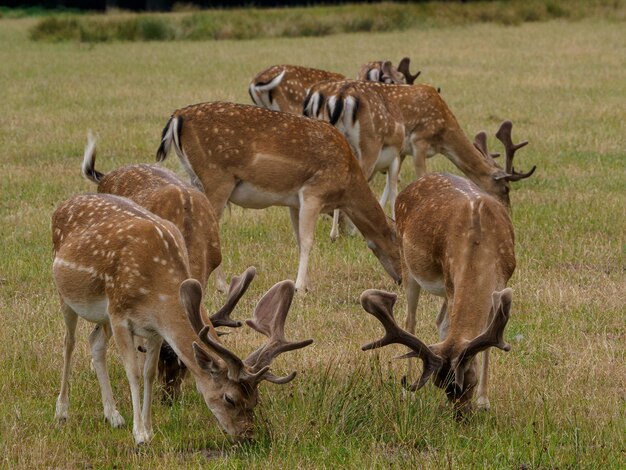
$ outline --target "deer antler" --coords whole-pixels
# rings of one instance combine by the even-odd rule
[[[397,68],[398,71],[402,73],[405,77],[407,84],[413,84],[416,79],[421,73],[421,71],[419,71],[414,75],[411,74],[409,69],[410,61],[410,57],[404,57],[400,62]]]
[[[473,144],[481,153],[481,154],[487,158],[496,158],[500,156],[500,153],[489,153],[487,145],[487,135],[484,130],[476,134]]]
[[[269,368],[269,364],[281,353],[306,347],[312,343],[312,339],[296,342],[287,341],[284,334],[284,325],[295,291],[295,287],[292,281],[287,280],[275,284],[258,303],[253,315],[253,319],[246,320],[246,324],[255,330],[269,338],[268,342],[249,355],[243,363],[255,372]],[[275,383],[287,383],[295,377],[296,371],[284,377],[279,377],[267,372],[260,378]]]
[[[242,322],[230,319],[230,315],[256,275],[256,271],[255,267],[248,267],[240,276],[236,276],[232,278],[229,289],[227,299],[223,307],[209,318],[214,327],[226,326],[234,328],[242,326]]]
[[[360,301],[364,309],[378,319],[385,329],[385,335],[381,339],[362,346],[363,351],[379,348],[394,343],[403,344],[413,350],[400,358],[418,357],[422,360],[424,365],[422,374],[419,380],[414,383],[411,387],[412,392],[418,390],[427,382],[431,375],[443,365],[443,360],[437,355],[432,352],[423,342],[413,335],[400,328],[395,321],[393,315],[393,307],[398,297],[394,294],[383,291],[370,289],[365,291],[361,294]]]
[[[534,172],[537,166],[533,166],[531,170],[525,173],[519,173],[514,170],[513,163],[513,159],[516,151],[521,148],[527,145],[529,141],[524,141],[517,144],[513,144],[511,135],[512,127],[512,121],[506,120],[501,125],[495,136],[501,141],[505,148],[506,156],[506,163],[505,167],[506,175],[503,175],[497,178],[500,179],[504,178],[508,181],[516,181],[530,177]]]
[[[492,320],[486,330],[470,342],[452,362],[452,366],[455,371],[455,382],[459,388],[463,390],[465,364],[473,359],[476,354],[490,347],[496,347],[507,352],[511,349],[510,344],[506,343],[503,336],[505,328],[510,317],[510,311],[512,300],[512,291],[509,287],[500,292],[493,292],[492,299],[494,315]]]

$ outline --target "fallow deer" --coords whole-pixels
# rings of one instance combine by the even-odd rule
[[[462,177],[445,174],[428,174],[409,185],[398,197],[396,204],[397,227],[407,296],[407,326],[405,331],[398,327],[393,318],[393,308],[396,298],[395,294],[370,290],[363,293],[360,299],[364,309],[380,320],[386,331],[384,339],[363,346],[363,351],[394,343],[406,345],[414,351],[402,357],[420,357],[424,362],[422,376],[409,388],[414,391],[422,387],[433,373],[435,385],[443,389],[458,411],[472,409],[472,401],[477,387],[477,406],[483,409],[489,408],[488,389],[489,347],[497,347],[507,352],[511,348],[503,339],[504,330],[509,318],[513,292],[506,286],[515,269],[514,232],[508,210],[501,202]],[[445,299],[436,320],[440,342],[427,346],[415,336],[415,316],[421,288]],[[526,144],[512,145],[509,123],[504,123],[497,136],[505,145],[508,163],[511,167],[515,150]],[[483,350],[482,362],[478,368],[476,355]]]
[[[310,87],[322,81],[333,80],[342,80],[347,78],[341,74],[318,69],[292,65],[275,65],[257,74],[252,80],[248,88],[249,94],[254,104],[264,108],[296,114],[302,114],[302,104]],[[372,80],[385,83],[412,83],[419,76],[420,72],[415,75],[410,74],[409,69],[410,58],[403,58],[397,69],[388,61],[379,61],[363,64],[357,78],[364,80]]]
[[[358,159],[364,175],[369,182],[377,172],[386,173],[386,186],[379,202],[384,209],[388,199],[391,205],[393,218],[402,151],[405,133],[401,114],[397,108],[387,106],[376,91],[358,86],[359,82],[348,82],[337,93],[329,98],[327,105],[329,122],[337,127],[348,140]],[[304,104],[304,115],[314,117],[317,110],[321,107],[311,99],[310,94]],[[338,236],[339,211],[335,210],[331,232],[331,239],[335,240]],[[319,94],[312,97],[319,99]]]
[[[398,283],[400,266],[393,222],[387,219],[366,181],[348,143],[340,132],[328,123],[286,113],[270,111],[259,107],[220,102],[194,105],[175,111],[163,131],[162,141],[157,153],[157,161],[164,160],[173,144],[176,153],[196,185],[203,187],[219,218],[228,200],[242,207],[259,209],[271,206],[289,206],[292,225],[299,245],[300,255],[296,289],[306,290],[309,254],[313,244],[314,229],[318,214],[339,208],[345,212],[365,238],[369,247],[393,279]]]
[[[154,214],[175,224],[183,236],[189,257],[191,276],[206,287],[209,276],[221,264],[221,256],[219,234],[219,225],[214,211],[204,193],[183,181],[167,169],[155,165],[139,164],[125,166],[104,174],[95,169],[96,145],[94,137],[89,132],[88,141],[83,158],[82,173],[86,180],[96,183],[98,192],[127,197]],[[160,351],[158,367],[160,377],[163,381],[166,397],[174,398],[179,394],[182,382],[186,374],[186,367],[180,362],[167,343],[164,343]],[[241,322],[235,322],[221,312],[210,319],[214,326],[241,326]],[[205,323],[209,318],[203,306],[201,310]],[[225,287],[218,284],[218,290],[226,291]]]
[[[100,384],[105,417],[115,427],[123,426],[124,421],[115,404],[106,366],[106,349],[109,338],[114,336],[130,385],[133,410],[133,435],[137,444],[147,443],[153,435],[151,416],[152,387],[156,372],[159,348],[163,340],[167,341],[194,376],[198,390],[224,430],[234,437],[249,437],[253,431],[253,411],[258,399],[257,385],[263,380],[284,384],[296,376],[277,377],[269,372],[269,365],[279,353],[308,346],[312,340],[295,343],[287,342],[284,337],[284,323],[294,290],[292,281],[281,282],[269,290],[256,307],[255,318],[264,327],[256,328],[271,336],[269,341],[243,361],[219,342],[210,323],[206,324],[200,312],[202,303],[202,286],[191,275],[184,239],[175,225],[149,212],[129,199],[107,194],[88,194],[75,196],[59,204],[52,217],[52,233],[54,254],[53,275],[60,298],[66,326],[63,374],[54,418],[63,423],[68,419],[70,363],[75,343],[75,332],[79,317],[96,324],[90,340],[94,365]],[[140,395],[140,370],[133,339],[138,336],[145,339],[146,356],[143,383],[143,407]],[[239,281],[247,285],[256,272],[250,267]]]
[[[374,82],[352,81],[325,81],[312,87],[306,100],[310,109],[307,115],[323,119],[330,115],[326,109],[331,97],[337,94],[342,87],[349,83],[356,88],[375,90],[389,109],[396,109],[402,116],[405,132],[403,152],[413,154],[416,176],[419,177],[426,173],[426,159],[438,153],[442,154],[452,161],[466,176],[482,189],[510,207],[509,191],[510,187],[509,182],[521,180],[532,175],[536,167],[525,173],[516,172],[512,166],[508,166],[503,170],[493,159],[494,155],[486,154],[468,139],[455,117],[437,90],[429,85],[391,85]]]

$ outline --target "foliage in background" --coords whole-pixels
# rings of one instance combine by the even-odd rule
[[[103,15],[83,15],[75,17],[68,16],[44,18],[31,29],[31,39],[41,41],[64,41],[71,40],[83,42],[175,40],[196,40],[247,39],[277,37],[299,37],[322,36],[341,33],[395,31],[416,28],[486,22],[510,25],[561,18],[576,20],[590,16],[598,16],[621,21],[626,19],[625,0],[539,0],[507,1],[502,0],[467,4],[436,2],[416,4],[400,4],[390,3],[302,8],[211,10],[170,14],[133,14],[116,11]]]

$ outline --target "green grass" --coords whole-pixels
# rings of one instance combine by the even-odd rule
[[[2,112],[0,116],[0,236],[2,243],[0,266],[0,466],[29,468],[214,466],[221,468],[445,468],[624,468],[626,464],[626,217],[625,97],[626,35],[622,23],[604,20],[532,22],[511,28],[489,23],[396,32],[340,35],[321,38],[209,42],[80,44],[31,42],[28,34],[36,19],[0,20]],[[112,431],[103,421],[97,381],[89,366],[86,323],[81,322],[74,360],[69,421],[63,428],[53,424],[54,406],[60,380],[64,326],[51,276],[50,215],[58,202],[76,193],[95,189],[79,176],[82,153],[90,127],[99,137],[98,168],[105,172],[127,163],[153,161],[163,126],[174,109],[191,103],[221,99],[248,103],[247,83],[259,71],[275,63],[298,63],[354,75],[362,62],[383,58],[397,60],[407,54],[422,71],[420,80],[437,85],[469,135],[487,129],[492,149],[499,147],[492,135],[503,118],[514,120],[514,139],[532,142],[517,157],[520,170],[537,164],[536,176],[515,185],[512,196],[518,266],[510,285],[515,292],[512,318],[505,334],[514,347],[510,353],[493,352],[491,372],[491,412],[456,423],[442,393],[431,385],[404,399],[398,381],[406,366],[392,358],[403,350],[398,346],[364,354],[358,347],[381,334],[380,327],[356,302],[363,289],[380,288],[399,293],[398,318],[404,320],[405,299],[358,237],[329,241],[330,220],[319,221],[310,272],[313,291],[296,299],[287,324],[291,338],[315,338],[315,345],[277,359],[277,372],[299,370],[299,376],[289,386],[263,385],[258,409],[259,439],[248,446],[231,446],[189,382],[180,401],[172,407],[154,403],[155,440],[140,452],[134,447],[130,427]],[[297,252],[286,209],[255,211],[234,207],[222,225],[224,267],[229,276],[255,264],[259,274],[234,316],[246,319],[263,292],[279,280],[296,276]],[[123,416],[131,420],[130,394],[124,372],[113,345],[110,349],[111,382]],[[441,300],[424,294],[418,310],[418,332],[426,342],[436,340],[434,319]],[[227,344],[244,355],[262,341],[253,331],[241,330],[225,338]],[[442,156],[428,160],[430,170],[457,171]],[[210,288],[205,304],[213,310],[223,298]],[[414,177],[409,164],[401,172],[403,187]],[[180,172],[175,157],[166,166]],[[384,180],[378,176],[374,184],[379,192]]]
[[[561,18],[576,20],[591,16],[623,21],[626,17],[626,3],[622,0],[501,0],[477,2],[467,4],[436,2],[409,4],[384,3],[380,4],[270,9],[242,9],[195,11],[164,15],[131,14],[114,11],[110,14],[52,17],[41,19],[31,30],[31,39],[45,41],[61,41],[72,40],[81,42],[191,40],[253,39],[257,38],[322,36],[343,33],[397,31],[486,22],[510,25]]]

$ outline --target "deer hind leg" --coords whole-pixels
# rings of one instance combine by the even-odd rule
[[[62,307],[66,328],[66,332],[64,340],[64,362],[62,375],[60,392],[56,403],[55,420],[63,424],[68,419],[69,409],[69,380],[71,369],[71,360],[75,344],[75,337],[78,315],[68,306],[63,302]]]
[[[337,240],[339,237],[339,228],[340,210],[336,208],[333,212],[333,219],[332,226],[330,234],[330,238],[333,242]]]
[[[126,423],[117,409],[115,401],[113,397],[112,390],[107,369],[106,355],[109,341],[111,336],[111,327],[107,322],[105,324],[96,325],[89,337],[89,341],[92,355],[92,363],[100,385],[102,401],[105,419],[109,422],[112,427],[117,428],[121,427]]]
[[[298,249],[300,250],[300,245],[299,222],[299,210],[298,208],[290,207],[289,209],[290,219],[293,231],[298,245]]]
[[[488,410],[490,407],[490,403],[487,395],[488,391],[488,373],[489,357],[490,349],[487,349],[482,352],[482,359],[480,367],[479,381],[477,393],[477,408],[480,410]]]
[[[401,162],[399,154],[392,162],[388,170],[387,175],[387,179],[386,188],[389,187],[389,195],[392,218],[395,220],[395,204],[398,192],[398,182]]]
[[[411,140],[411,144],[413,156],[416,178],[419,178],[427,173],[426,164],[426,159],[428,158],[430,145],[425,141],[414,136],[413,136]]]
[[[440,341],[443,341],[447,335],[449,324],[449,319],[447,315],[447,299],[445,299],[436,318],[436,326],[439,333],[439,337]]]
[[[152,438],[153,434],[152,430],[151,413],[151,406],[153,394],[153,388],[154,380],[156,375],[160,351],[162,342],[162,338],[156,335],[146,339],[146,356],[144,366],[144,391],[142,415],[144,425],[148,435],[148,441]]]
[[[407,277],[406,293],[407,297],[407,310],[406,331],[411,334],[415,334],[416,324],[416,314],[421,288],[415,279],[409,274]],[[408,361],[408,368],[407,377],[411,378],[414,365],[415,365],[415,359],[411,358]]]
[[[313,197],[306,198],[302,195],[300,199],[299,221],[298,228],[300,244],[300,252],[298,273],[295,286],[298,291],[306,291],[308,284],[308,266],[310,253],[314,240],[315,225],[321,209],[321,203],[317,198]]]
[[[210,187],[210,194],[206,194],[215,211],[218,222],[221,222],[222,214],[235,187],[236,183],[232,176],[228,175],[223,175],[218,174],[209,181],[205,178],[201,179],[205,189]],[[215,287],[220,292],[225,294],[228,290],[229,286],[226,282],[226,278],[221,263],[214,271]],[[223,180],[219,179],[221,175]]]
[[[136,444],[140,445],[148,443],[151,437],[152,437],[146,428],[143,419],[141,411],[141,397],[140,370],[134,345],[133,336],[126,321],[111,317],[111,323],[112,331],[123,363],[130,387],[133,411],[133,434]]]

